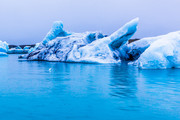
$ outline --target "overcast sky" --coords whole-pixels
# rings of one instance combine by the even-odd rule
[[[6,41],[10,44],[31,44],[35,43],[40,42],[49,30],[53,22],[59,20],[63,21],[65,30],[76,32],[94,31],[98,30],[108,35],[115,31],[127,22],[136,17],[140,17],[140,22],[139,27],[137,33],[132,38],[139,38],[159,35],[174,31],[180,30],[180,0],[0,0],[0,40]]]

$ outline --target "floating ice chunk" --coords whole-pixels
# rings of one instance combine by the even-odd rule
[[[24,49],[23,49],[19,46],[9,49],[7,53],[10,54],[27,54],[29,50],[28,48],[31,46],[27,47],[29,46],[24,47]]]
[[[6,42],[2,42],[0,39],[0,52],[2,52],[7,53],[7,52],[9,48],[8,43]]]
[[[3,52],[0,52],[0,57],[5,56],[7,56],[7,53]]]
[[[20,49],[12,48],[10,49],[9,49],[7,53],[10,54],[27,54],[28,52],[28,50],[24,49]]]
[[[166,35],[155,37],[153,37],[153,41],[150,45],[142,54],[138,60],[138,67],[142,69],[158,69],[175,68],[180,68],[180,35],[180,31],[176,31],[178,32],[173,32]],[[146,41],[151,38],[143,38],[144,41]]]

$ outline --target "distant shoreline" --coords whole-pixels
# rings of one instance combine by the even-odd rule
[[[9,49],[14,48],[18,46],[19,46],[23,49],[25,46],[29,46],[34,47],[35,45],[36,44],[33,44],[29,45],[9,45]],[[141,39],[136,39],[138,38],[134,39],[131,39],[127,42],[130,43],[131,43],[135,41],[139,40]]]
[[[35,45],[36,44],[33,44],[29,45],[9,45],[9,49],[14,48],[18,46],[19,46],[23,49],[25,46],[29,46],[34,47]]]

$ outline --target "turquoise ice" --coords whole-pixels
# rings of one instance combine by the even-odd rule
[[[6,56],[8,54],[6,54],[9,48],[8,43],[4,41],[3,43],[0,39],[0,56]]]

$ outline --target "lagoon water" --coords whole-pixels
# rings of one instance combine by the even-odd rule
[[[70,63],[47,62],[29,61],[17,60],[18,55],[10,55],[7,57],[0,57],[0,120],[78,120],[180,120],[180,69],[156,70],[138,70],[135,66],[131,66],[112,64],[92,64]]]

